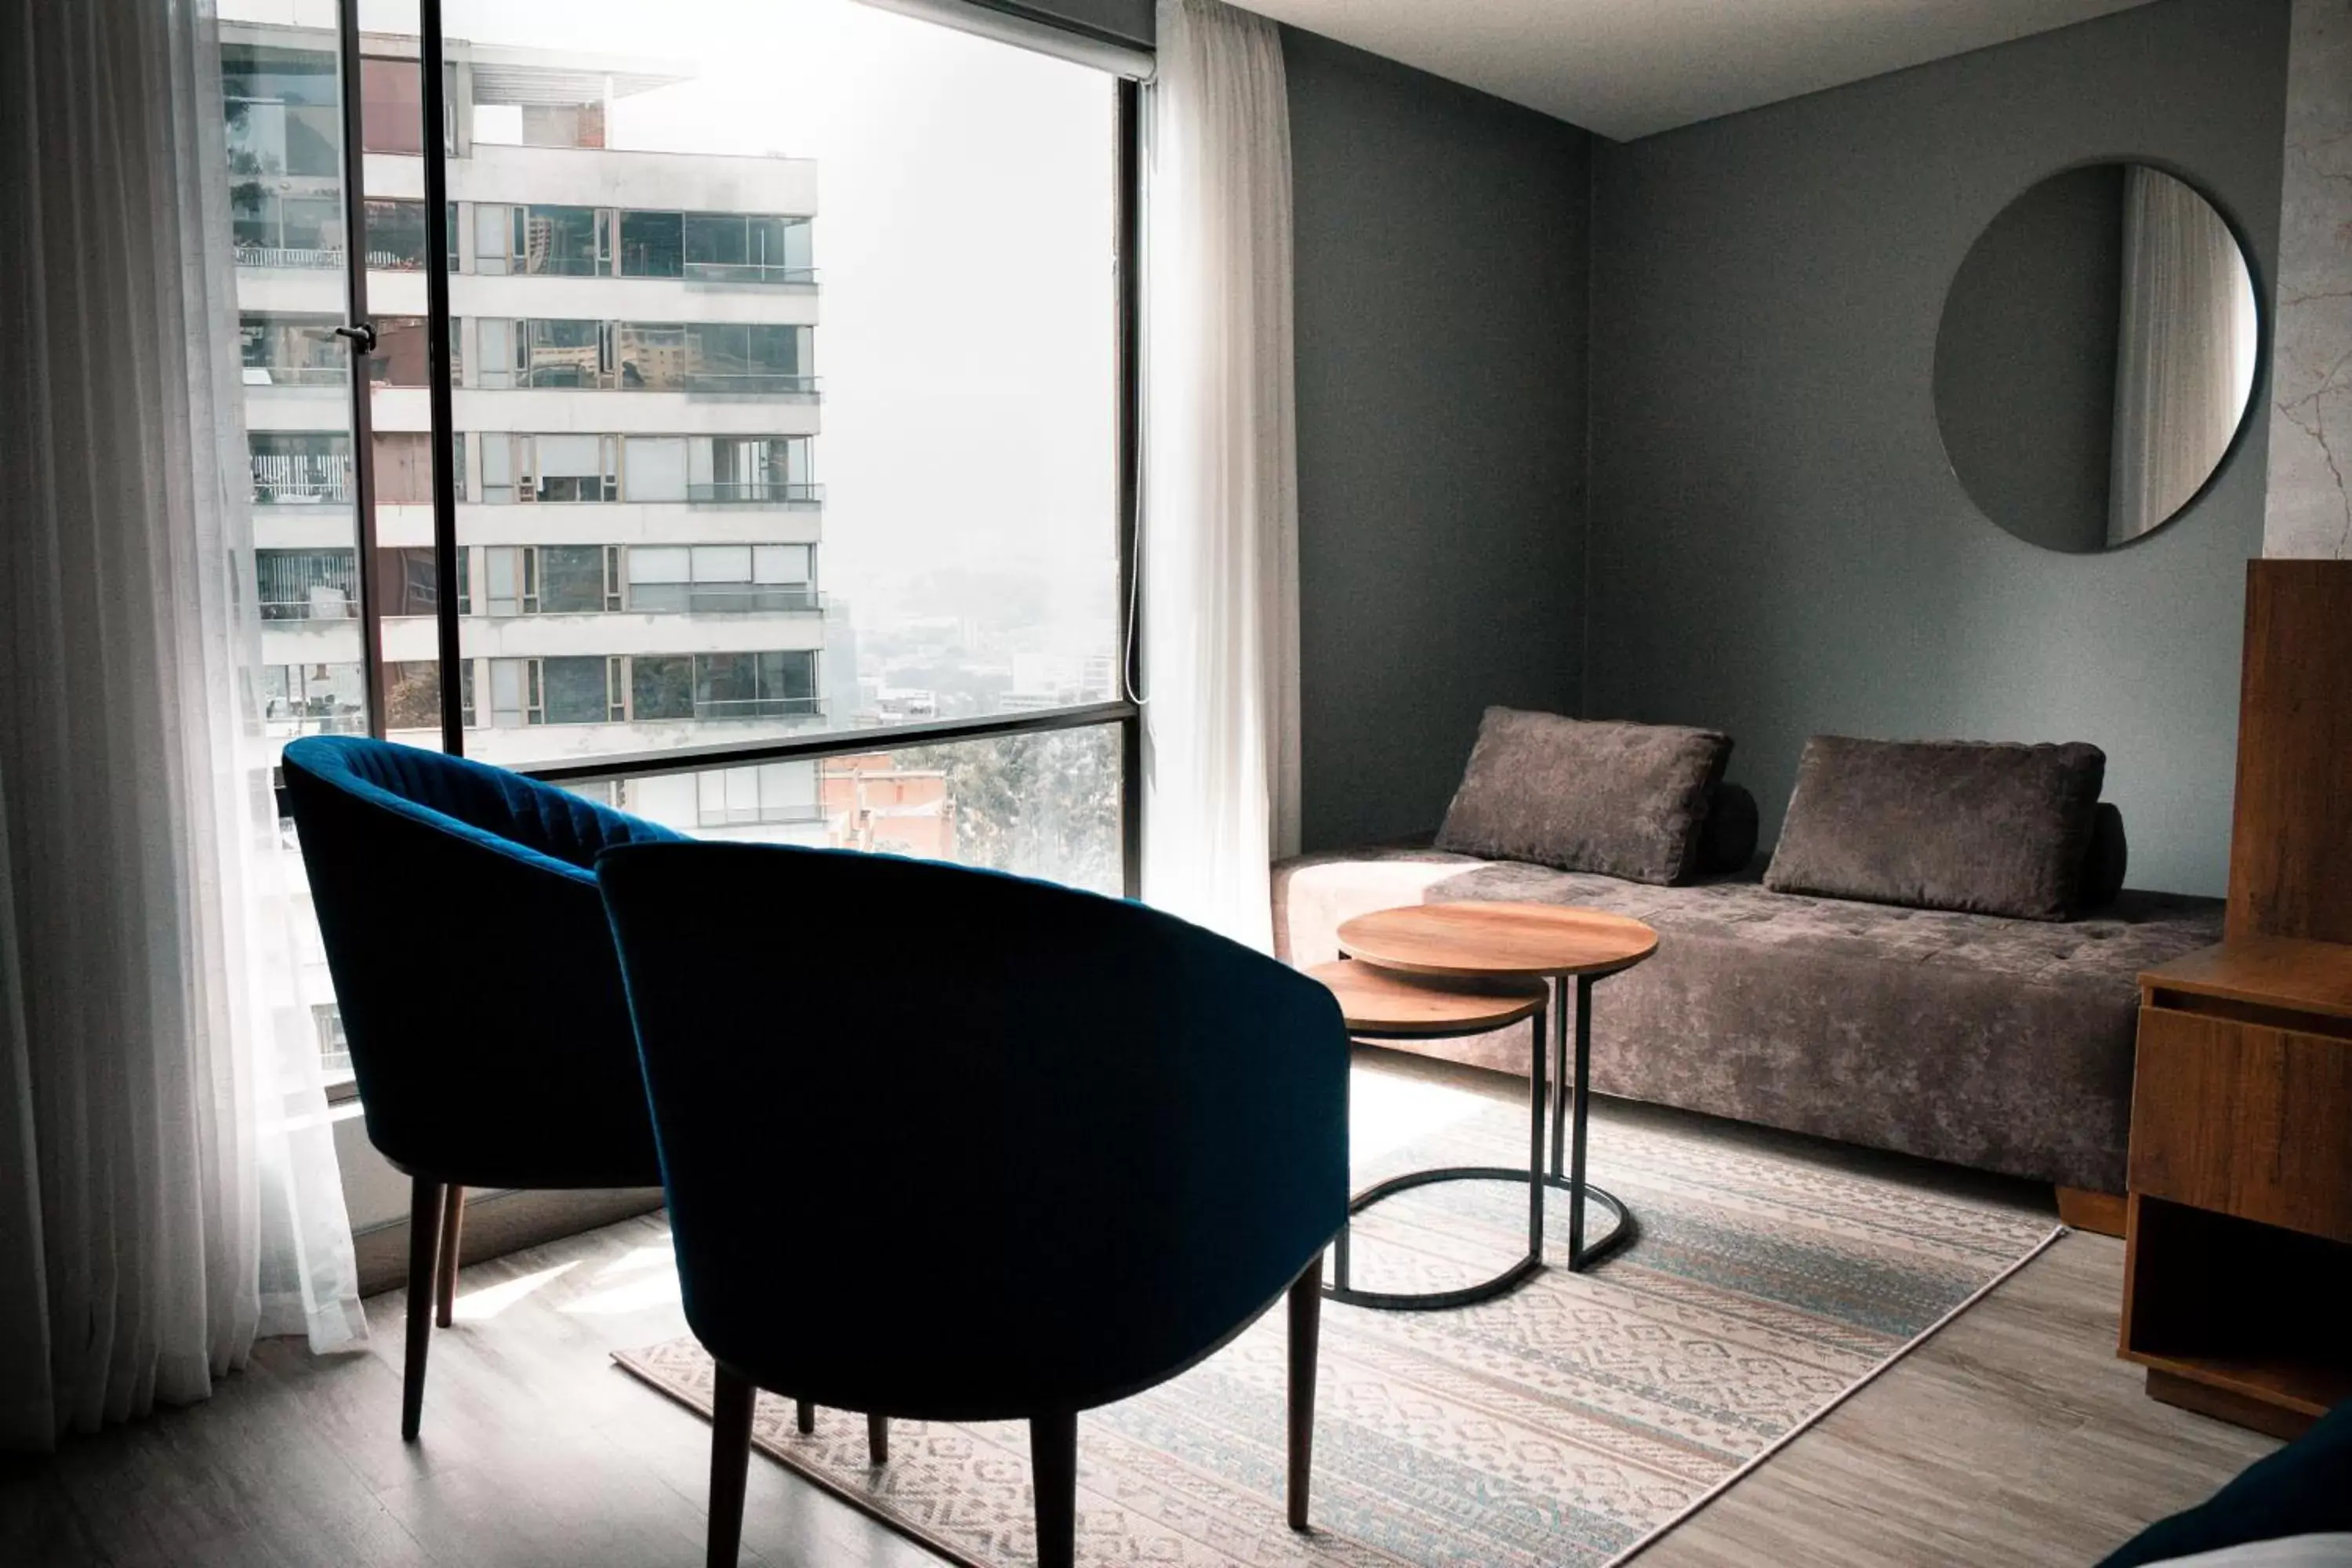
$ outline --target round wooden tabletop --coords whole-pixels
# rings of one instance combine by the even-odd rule
[[[1333,991],[1351,1034],[1445,1037],[1496,1030],[1532,1016],[1546,1004],[1548,992],[1540,980],[1515,978],[1455,980],[1423,979],[1346,958],[1314,967],[1306,973]]]
[[[1528,903],[1461,901],[1401,907],[1360,916],[1340,925],[1338,941],[1344,953],[1366,963],[1411,974],[1469,977],[1599,975],[1627,968],[1651,955],[1657,946],[1657,933],[1643,921],[1591,909]]]

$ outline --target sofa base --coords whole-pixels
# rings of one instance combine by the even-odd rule
[[[2126,1234],[2126,1199],[2122,1195],[2062,1185],[2054,1188],[2060,1222],[2073,1228],[2122,1239]]]

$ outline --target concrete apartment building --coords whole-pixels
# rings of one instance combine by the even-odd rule
[[[824,721],[823,491],[814,476],[822,397],[814,353],[820,296],[811,238],[818,184],[812,160],[620,151],[604,145],[611,102],[681,79],[639,61],[451,42],[446,125],[455,379],[462,671],[469,755],[516,764],[789,733]],[[331,29],[232,20],[221,29],[269,724],[278,737],[365,727],[345,349],[337,66]],[[438,720],[426,373],[420,88],[414,40],[369,35],[362,45],[368,289],[381,338],[372,404],[378,549],[369,566],[382,607],[391,737],[435,744]],[[814,817],[814,772],[805,765],[752,778],[753,803],[638,802],[687,826]]]

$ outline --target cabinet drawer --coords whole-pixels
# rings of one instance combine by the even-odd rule
[[[2352,1241],[2352,1041],[2224,1017],[2146,1005],[2140,1015],[2129,1152],[2129,1185],[2134,1192],[2342,1241]]]

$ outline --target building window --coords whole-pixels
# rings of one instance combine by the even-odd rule
[[[312,734],[357,734],[366,732],[364,673],[359,663],[265,666],[261,671],[265,728],[274,739]]]
[[[683,275],[701,280],[759,283],[805,283],[814,279],[809,218],[730,214],[688,213],[682,215]]]
[[[477,271],[488,274],[520,273],[592,277],[605,270],[602,261],[612,226],[600,220],[599,209],[588,206],[479,204],[476,206]]]
[[[334,177],[340,175],[341,137],[337,59],[332,50],[300,50],[224,41],[220,52],[231,181],[256,181],[289,175]]]
[[[355,552],[348,549],[283,550],[263,549],[255,552],[258,612],[265,621],[341,620],[357,615]]]
[[[704,827],[753,824],[812,823],[824,819],[818,792],[819,764],[814,762],[786,762],[752,766],[704,771],[696,774],[697,824]]]
[[[619,214],[620,272],[626,277],[678,278],[684,276],[684,253],[681,214],[624,211]]]
[[[352,1071],[347,1037],[338,1005],[330,1004],[312,1004],[311,1010],[315,1035],[319,1045],[320,1066],[324,1076],[331,1080],[350,1078]]]
[[[485,611],[489,616],[499,617],[538,613],[537,553],[532,547],[494,546],[485,550]]]
[[[814,583],[814,548],[808,545],[633,546],[627,552],[628,605],[632,610],[650,612],[804,612],[820,608]]]
[[[624,443],[623,496],[631,502],[679,502],[688,500],[688,439],[684,437],[630,437]]]
[[[611,501],[619,499],[619,437],[576,435],[513,435],[487,432],[480,437],[484,502],[537,501],[545,502]]]
[[[539,661],[527,658],[496,658],[489,660],[492,728],[516,728],[542,723]]]
[[[688,391],[773,395],[806,394],[814,390],[813,328],[800,325],[721,323],[688,323],[686,329],[685,384]]]
[[[389,661],[386,666],[386,727],[388,731],[438,731],[441,725],[440,693],[437,662],[433,660]],[[461,659],[458,664],[463,726],[469,728],[476,726],[473,661]]]
[[[541,658],[544,701],[543,722],[550,724],[576,724],[603,722],[612,716],[609,710],[609,663],[604,655]]]
[[[349,436],[332,433],[254,432],[247,437],[254,500],[260,504],[281,505],[335,503],[348,504],[352,498],[352,468]]]
[[[814,440],[809,437],[692,437],[687,500],[712,503],[790,503],[813,501],[820,498],[814,479]]]
[[[335,315],[247,312],[240,318],[240,342],[245,382],[248,385],[335,385],[346,380],[349,374],[348,361],[335,329],[342,320]]]
[[[630,713],[635,721],[653,721],[694,719],[695,714],[693,658],[689,656],[638,656],[630,658]]]
[[[377,317],[378,345],[370,361],[371,380],[377,384],[399,387],[425,387],[429,385],[428,340],[423,317]],[[463,375],[458,318],[450,319],[450,355],[452,385],[460,384]]]
[[[538,546],[539,609],[542,613],[597,613],[619,607],[619,595],[608,583],[606,546]]]
[[[420,61],[411,58],[364,57],[361,61],[362,148],[366,152],[416,155],[424,151]]]
[[[277,190],[257,182],[240,182],[231,186],[232,237],[239,267],[317,269],[341,268],[344,255],[344,237],[340,199],[331,184],[320,193]]]
[[[699,720],[762,719],[811,715],[818,711],[815,697],[815,653],[812,651],[696,654],[695,658],[695,717]]]
[[[434,551],[428,547],[383,547],[377,551],[378,568],[375,585],[381,615],[384,616],[430,616],[437,613],[439,595]],[[469,551],[460,547],[456,555],[457,613],[469,614]]]
[[[688,389],[688,329],[684,323],[622,323],[614,328],[618,385],[625,390],[680,391]]]
[[[518,362],[521,385],[547,388],[593,388],[605,384],[602,371],[604,359],[602,324],[593,321],[557,320],[532,320],[519,323],[524,351]]]

